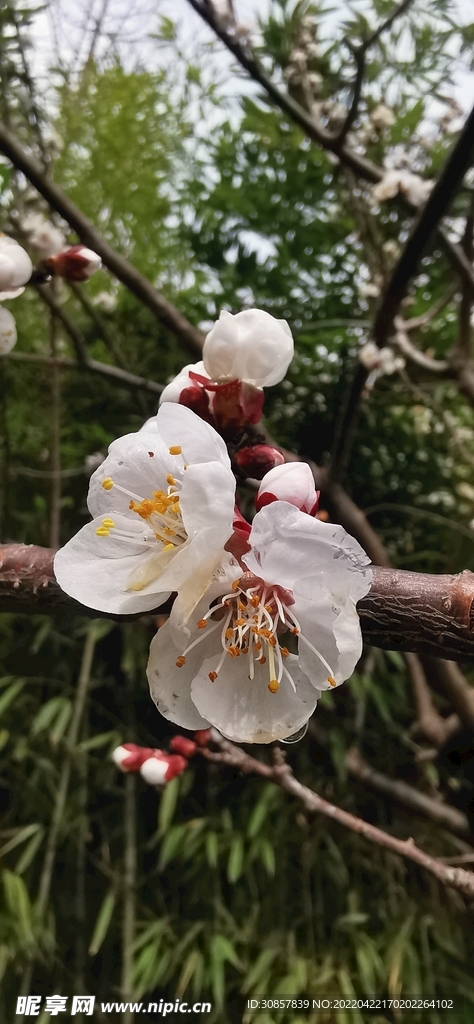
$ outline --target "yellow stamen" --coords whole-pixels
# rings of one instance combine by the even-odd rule
[[[228,628],[225,632],[225,638],[228,639],[232,639],[234,632],[235,631],[231,628]]]
[[[257,595],[253,595],[250,599],[250,604],[255,608],[259,606],[260,602],[260,601]]]
[[[174,546],[175,547],[172,543],[167,543],[169,544],[164,545],[163,551],[169,551],[174,550]]]
[[[332,676],[328,676],[327,679],[327,681],[332,687],[337,686],[337,682],[336,681]]]
[[[109,536],[110,532],[108,528],[104,526],[101,526],[96,529],[96,535],[101,536]]]
[[[268,684],[268,690],[273,694],[277,692],[279,688],[280,685],[276,679],[271,679]]]
[[[181,446],[177,445],[169,447],[169,454],[174,455],[178,455],[182,454],[182,450]]]
[[[197,627],[200,629],[205,628],[207,625],[208,624],[206,619],[202,619],[197,622]]]
[[[102,521],[102,525],[110,529],[115,527],[115,522],[110,518],[104,518]]]
[[[170,536],[175,536],[175,532],[172,528],[168,527],[164,527],[163,531],[166,535],[167,536],[172,537]]]
[[[241,626],[245,625],[246,621],[245,618],[239,618],[235,620],[235,625],[237,626]]]
[[[170,486],[172,486],[176,484],[176,481],[174,477],[170,474],[168,474],[166,478],[167,482]]]
[[[234,592],[235,591],[238,589],[239,589],[239,580],[234,580],[231,586],[231,588]]]
[[[290,652],[289,651],[286,647],[281,647],[280,650],[283,657],[288,657]]]
[[[183,667],[186,662],[186,658],[183,656],[179,656],[177,660],[176,661],[176,666],[179,668]]]
[[[112,489],[114,485],[113,481],[110,477],[106,477],[102,482],[101,486],[106,490],[110,490]]]

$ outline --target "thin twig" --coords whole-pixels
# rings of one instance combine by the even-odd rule
[[[347,752],[346,759],[346,766],[350,775],[361,780],[375,790],[391,798],[403,806],[421,814],[445,828],[462,835],[471,835],[471,828],[467,816],[457,809],[430,797],[401,780],[394,779],[378,771],[366,762],[358,748],[354,747]]]
[[[346,828],[370,841],[410,860],[429,871],[444,885],[453,887],[469,898],[474,898],[474,872],[449,866],[419,849],[412,838],[402,840],[387,833],[339,807],[330,803],[297,780],[288,764],[286,764],[281,751],[276,751],[276,763],[271,766],[263,763],[222,737],[216,730],[211,729],[211,741],[218,748],[218,752],[209,751],[205,747],[201,752],[208,760],[229,765],[238,769],[246,774],[258,774],[277,785],[290,795],[300,800],[309,812],[322,814]]]
[[[94,373],[109,379],[113,382],[133,390],[140,389],[147,391],[159,396],[163,390],[163,386],[156,382],[135,375],[118,367],[100,362],[89,358],[86,362],[80,363],[67,357],[61,357],[54,360],[50,357],[43,356],[32,353],[22,353],[14,351],[3,357],[18,362],[30,362],[50,366],[54,364],[61,368]]]
[[[61,457],[60,434],[61,412],[61,376],[60,371],[56,363],[58,347],[58,324],[55,314],[52,310],[50,316],[50,348],[52,360],[50,383],[51,403],[50,417],[51,421],[51,438],[50,465],[51,477],[50,500],[49,547],[58,548],[60,540],[61,491]],[[60,281],[51,281],[50,288],[53,295],[60,289]]]

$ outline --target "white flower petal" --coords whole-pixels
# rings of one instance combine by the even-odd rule
[[[117,529],[111,529],[108,536],[98,536],[95,531],[101,524],[101,518],[95,519],[76,534],[55,556],[54,569],[59,584],[64,591],[79,602],[94,609],[114,614],[126,614],[150,610],[157,607],[169,598],[170,591],[158,591],[156,583],[153,590],[149,588],[138,592],[128,590],[131,575],[139,565],[150,558],[152,545],[146,538],[154,538],[152,533],[143,521],[137,518],[135,522],[114,511],[110,514]],[[126,539],[117,535],[117,530],[126,531]]]
[[[168,768],[168,761],[152,757],[143,762],[140,768],[140,774],[149,785],[160,786],[165,785],[166,781],[166,775]]]
[[[14,318],[10,311],[0,306],[0,355],[6,355],[11,352],[15,345],[17,340],[17,332]]]
[[[29,280],[31,276],[33,268],[32,261],[24,249],[13,239],[7,236],[0,235],[0,291],[10,291],[18,288],[26,284]]]
[[[135,522],[137,515],[129,507],[131,496],[135,495],[140,499],[151,497],[155,490],[167,490],[167,474],[173,473],[178,478],[183,466],[182,460],[171,456],[159,433],[142,429],[138,432],[126,435],[114,441],[109,447],[109,454],[92,476],[90,482],[87,503],[92,516],[108,514],[110,510],[118,511]],[[109,489],[104,489],[102,484],[109,477],[115,485]]]
[[[319,694],[300,670],[295,655],[285,659],[285,664],[293,679],[296,687],[296,693],[285,675],[279,689],[275,694],[268,690],[269,673],[267,665],[256,664],[254,680],[248,680],[247,659],[243,656],[236,658],[227,657],[217,679],[212,683],[208,677],[208,673],[215,670],[221,652],[219,647],[219,653],[203,662],[191,685],[191,697],[199,712],[226,737],[235,742],[244,743],[266,743],[285,738],[304,726],[315,709]]]
[[[276,501],[260,510],[253,520],[250,538],[251,550],[242,557],[249,570],[267,582],[293,589],[297,580],[310,576],[320,576],[325,589],[330,590],[335,582],[341,580],[348,586],[351,597],[356,602],[369,591],[372,578],[369,558],[357,541],[340,526],[322,522],[300,511],[287,502]]]
[[[331,667],[331,675],[338,684],[348,679],[354,670],[362,653],[362,638],[359,617],[353,600],[348,592],[348,588],[335,584],[333,590],[329,592],[322,588],[318,577],[309,577],[297,583],[294,590],[295,602],[291,609],[296,616],[301,627],[301,632]],[[328,681],[328,669],[300,636],[298,641],[299,665],[313,685],[321,690],[333,688]]]
[[[277,319],[262,310],[248,309],[234,315],[222,310],[219,319],[205,339],[203,350],[203,361],[207,372],[214,381],[223,378],[237,378],[258,387],[269,386],[277,383],[283,379],[294,353],[293,337],[286,321]]]
[[[181,392],[186,388],[192,386],[196,386],[195,382],[189,377],[189,370],[207,378],[208,376],[202,361],[192,364],[186,365],[174,379],[164,388],[159,401],[160,406],[166,402],[171,402],[178,403],[180,398]]]
[[[215,429],[189,409],[178,404],[168,402],[160,406],[157,417],[158,430],[167,446],[181,445],[184,459],[187,464],[195,464],[215,461],[219,461],[230,467],[230,461],[225,443]]]
[[[147,676],[150,688],[151,697],[162,715],[182,728],[193,730],[207,728],[209,724],[198,712],[191,698],[191,682],[201,663],[203,656],[211,652],[215,643],[214,636],[204,638],[201,644],[187,655],[185,665],[178,669],[175,662],[181,652],[173,643],[169,622],[166,622],[158,631],[151,643],[147,671]]]
[[[306,463],[296,462],[291,462],[273,467],[262,479],[258,492],[256,500],[257,507],[264,495],[272,495],[278,500],[289,502],[305,512],[310,513],[316,504],[317,496],[313,475],[310,468]]]

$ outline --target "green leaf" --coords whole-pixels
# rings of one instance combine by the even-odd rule
[[[209,866],[214,867],[217,865],[219,848],[218,843],[218,835],[214,832],[209,832],[206,836],[206,855]]]
[[[274,848],[268,839],[261,839],[260,844],[260,858],[268,874],[272,876],[275,874],[276,866],[275,855]]]
[[[7,842],[0,850],[0,856],[4,856],[17,846],[26,841],[29,837],[37,832],[42,827],[38,822],[19,829],[14,837]]]
[[[162,833],[167,830],[172,820],[176,807],[180,786],[180,779],[177,775],[165,786],[160,799],[158,815],[158,820],[159,832]]]
[[[166,865],[175,855],[179,849],[186,833],[186,825],[180,824],[169,829],[162,842],[159,863],[160,870],[162,870]]]
[[[112,888],[106,895],[102,903],[96,922],[89,947],[89,953],[92,957],[98,952],[106,936],[112,917],[116,900],[115,892]]]
[[[34,718],[31,725],[31,733],[34,737],[42,731],[47,730],[51,725],[54,720],[67,703],[68,706],[70,702],[61,696],[57,696],[46,702],[40,709],[38,713]]]
[[[23,881],[19,876],[12,872],[4,870],[2,878],[5,893],[6,901],[11,912],[14,916],[19,935],[24,943],[29,944],[33,942],[32,915],[31,906],[27,890]]]
[[[251,992],[274,961],[278,953],[277,949],[265,949],[260,953],[245,979],[242,988],[242,992],[246,994]]]
[[[233,884],[238,880],[242,872],[244,857],[244,846],[242,836],[237,835],[233,837],[230,850],[228,863],[227,874],[228,881]]]
[[[16,874],[21,875],[26,871],[34,859],[34,858],[44,839],[45,831],[43,827],[40,827],[27,844],[15,867]]]
[[[4,692],[0,698],[0,714],[1,716],[14,701],[25,685],[25,680],[17,680]]]

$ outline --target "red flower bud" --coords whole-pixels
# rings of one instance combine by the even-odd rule
[[[154,752],[153,748],[145,748],[132,743],[127,743],[115,748],[112,754],[112,758],[119,769],[124,772],[128,772],[139,771],[141,766],[144,761],[153,756]]]
[[[240,449],[234,456],[233,461],[245,476],[260,480],[272,469],[276,466],[283,465],[285,461],[283,454],[277,449],[268,445],[262,444],[258,444],[253,446],[247,446]]]
[[[44,260],[44,264],[48,270],[52,275],[59,276],[71,281],[80,282],[86,281],[90,276],[101,268],[101,259],[96,253],[83,245],[76,245]]]
[[[170,749],[177,754],[183,755],[186,759],[194,755],[197,749],[197,744],[192,740],[177,734],[170,740]]]
[[[173,778],[182,773],[186,768],[188,764],[187,760],[183,757],[177,754],[168,754],[158,749],[153,751],[153,755],[145,760],[140,768],[140,773],[146,782],[151,785],[158,786],[163,786]]]
[[[194,735],[195,741],[200,747],[206,747],[210,741],[211,737],[211,730],[209,729],[197,730]]]

